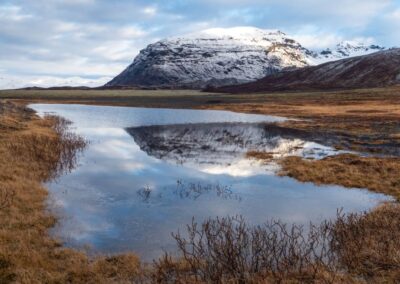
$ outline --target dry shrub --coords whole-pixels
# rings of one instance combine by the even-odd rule
[[[308,232],[301,226],[294,225],[290,226],[278,221],[271,221],[261,226],[249,226],[242,217],[229,217],[225,218],[208,219],[200,225],[193,220],[187,228],[187,238],[179,233],[173,235],[178,244],[178,248],[182,255],[182,261],[185,265],[174,263],[171,257],[167,255],[156,263],[157,271],[162,271],[163,281],[170,283],[180,277],[186,280],[209,283],[248,283],[263,279],[268,279],[275,281],[281,281],[291,279],[295,281],[311,281],[323,277],[325,281],[333,282],[337,265],[336,254],[329,248],[332,238],[330,222],[325,222],[318,226],[311,225]]]
[[[317,225],[310,224],[308,229],[295,225],[287,225],[279,221],[271,221],[261,226],[249,226],[242,217],[234,217],[209,219],[200,225],[194,221],[188,226],[186,236],[179,233],[173,235],[177,242],[181,258],[175,260],[168,254],[155,263],[153,280],[160,283],[258,283],[262,281],[293,283],[329,283],[375,281],[384,281],[391,282],[400,280],[400,204],[388,204],[370,213],[346,214],[338,213],[336,221],[325,221]]]

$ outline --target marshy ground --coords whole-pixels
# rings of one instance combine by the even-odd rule
[[[137,273],[139,261],[136,256],[128,254],[120,257],[109,258],[103,257],[92,261],[83,253],[61,247],[61,243],[51,238],[48,234],[48,230],[56,224],[56,217],[50,214],[46,208],[46,203],[48,192],[43,186],[44,182],[73,167],[77,152],[85,146],[85,141],[67,131],[66,126],[67,122],[58,117],[48,117],[41,119],[30,110],[21,105],[17,105],[10,103],[0,103],[0,256],[0,283],[86,283],[91,281],[95,283],[109,283],[107,279],[114,279],[121,282],[129,277],[125,274]],[[120,270],[117,277],[111,276],[118,267],[122,262],[124,268]]]
[[[159,260],[151,267],[141,265],[137,257],[130,254],[108,257],[89,258],[85,253],[63,248],[60,243],[49,237],[48,231],[57,221],[46,209],[47,192],[42,183],[57,175],[57,171],[70,169],[75,153],[85,145],[80,138],[66,133],[65,122],[53,117],[41,119],[22,105],[30,102],[99,104],[125,106],[221,109],[252,113],[279,115],[303,120],[282,122],[281,127],[339,137],[337,148],[355,150],[369,154],[364,157],[346,154],[317,161],[288,157],[281,161],[282,173],[304,181],[335,184],[354,187],[366,187],[374,191],[386,193],[399,198],[400,161],[398,152],[400,140],[400,88],[360,90],[320,93],[300,93],[235,95],[207,94],[190,91],[135,91],[131,90],[99,91],[0,91],[0,98],[8,98],[0,106],[0,282],[39,283],[130,283],[135,281],[168,283],[209,282],[256,283],[261,279],[291,283],[310,282],[340,283],[344,281],[354,283],[377,282],[395,283],[400,280],[400,222],[400,208],[397,202],[384,205],[367,214],[344,216],[330,226],[318,225],[316,238],[328,233],[335,242],[330,248],[335,254],[335,259],[328,263],[320,259],[309,259],[293,246],[295,254],[283,254],[275,258],[282,262],[270,265],[265,263],[255,266],[243,261],[243,253],[248,253],[249,248],[264,249],[261,235],[274,236],[275,230],[254,231],[242,229],[244,224],[225,220],[210,221],[196,227],[190,227],[196,236],[203,236],[208,241],[206,246],[195,239],[188,240],[187,247],[181,247],[184,259],[176,260],[166,257]],[[297,236],[288,234],[284,251],[289,250]],[[252,153],[259,158],[269,158],[268,153]],[[200,245],[202,249],[191,255],[187,253]],[[303,256],[308,259],[300,263],[293,260]],[[182,238],[176,234],[178,245],[182,245]],[[220,235],[211,234],[216,227]],[[242,236],[248,237],[244,244]],[[213,235],[220,239],[211,240]],[[304,249],[310,244],[306,241]]]
[[[327,142],[338,149],[350,150],[361,152],[371,156],[362,158],[356,155],[339,156],[332,159],[317,161],[303,161],[289,157],[281,161],[283,168],[283,173],[303,181],[309,181],[321,184],[328,183],[363,188],[367,186],[370,190],[393,195],[398,197],[400,193],[399,181],[400,153],[400,86],[387,88],[367,89],[322,92],[312,92],[253,94],[216,94],[187,90],[22,90],[0,91],[0,98],[10,99],[22,103],[35,102],[58,103],[71,103],[105,105],[146,107],[211,109],[282,116],[295,119],[278,124],[288,131],[300,131],[305,135]],[[390,186],[373,186],[381,175],[381,180],[386,180]],[[312,168],[325,169],[317,174]],[[343,172],[343,174],[330,174],[333,172]],[[306,162],[308,167],[303,167]]]

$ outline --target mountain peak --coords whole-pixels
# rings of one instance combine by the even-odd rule
[[[364,55],[379,51],[385,50],[385,48],[378,45],[368,44],[363,43],[355,41],[342,41],[333,48],[332,49],[328,48],[320,52],[319,56],[321,60],[329,61],[349,57]]]
[[[147,46],[123,72],[107,84],[107,86],[177,87],[202,88],[210,85],[217,86],[239,84],[254,81],[271,74],[286,70],[294,69],[348,57],[370,53],[380,50],[380,47],[370,46],[348,42],[342,42],[332,49],[327,49],[318,54],[305,48],[298,42],[284,33],[276,29],[266,30],[253,27],[243,26],[244,27],[220,28],[208,29],[182,36],[167,38]]]
[[[208,85],[216,86],[241,83],[253,81],[272,73],[287,69],[297,68],[307,66],[310,52],[304,48],[296,41],[278,30],[264,30],[252,27],[236,27],[232,28],[217,28],[209,29],[183,36],[168,38],[149,45],[137,56],[132,64],[118,76],[108,83],[107,86],[124,85],[146,86],[203,88]]]

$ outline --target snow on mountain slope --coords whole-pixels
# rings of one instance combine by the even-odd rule
[[[400,84],[400,48],[394,48],[365,55],[342,59],[300,69],[269,75],[257,81],[249,83],[233,86],[228,86],[212,89],[213,92],[244,93],[278,91],[296,90],[339,89],[370,88],[391,86]]]
[[[209,84],[214,85],[232,84],[253,81],[267,75],[283,69],[290,69],[307,66],[314,54],[300,45],[299,43],[277,30],[264,30],[247,27],[224,29],[211,29],[181,37],[170,38],[151,44],[140,52],[131,65],[119,75],[107,84],[109,86],[122,85],[203,87]]]
[[[350,57],[360,56],[369,54],[387,49],[377,45],[367,45],[363,43],[356,42],[350,41],[343,41],[335,46],[334,48],[328,48],[320,52],[317,57],[313,60],[311,65],[316,65],[328,62],[342,59]]]
[[[209,85],[218,86],[237,84],[254,81],[271,74],[284,70],[289,70],[322,63],[342,58],[374,52],[383,49],[377,46],[368,46],[347,42],[339,44],[333,49],[325,50],[320,53],[311,51],[303,47],[300,43],[278,30],[264,30],[252,27],[237,27],[235,28],[215,28],[179,37],[174,37],[162,40],[147,46],[122,73],[109,82],[105,86],[138,86],[202,88]]]

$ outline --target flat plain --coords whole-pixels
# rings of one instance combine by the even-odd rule
[[[138,107],[212,109],[283,116],[294,119],[279,123],[275,126],[305,134],[317,141],[324,141],[339,149],[355,151],[357,154],[344,154],[319,160],[307,160],[296,157],[286,157],[279,162],[281,166],[280,174],[289,176],[303,182],[312,182],[318,184],[335,184],[347,187],[367,188],[372,191],[388,194],[400,200],[400,87],[389,88],[326,92],[250,94],[216,94],[185,90],[24,90],[0,91],[0,151],[2,155],[0,189],[0,282],[41,283],[130,283],[135,279],[144,283],[205,283],[214,277],[219,281],[245,279],[231,273],[230,267],[243,259],[232,259],[227,268],[221,267],[212,275],[206,274],[215,264],[207,255],[197,258],[173,259],[167,256],[158,260],[150,267],[131,254],[90,258],[83,252],[63,248],[62,243],[51,238],[46,232],[57,223],[57,218],[45,209],[47,191],[42,184],[50,178],[59,164],[61,153],[74,151],[64,150],[81,144],[79,137],[66,135],[62,122],[54,118],[39,119],[33,112],[25,107],[28,103],[66,103]],[[379,206],[367,214],[339,216],[338,221],[316,228],[324,234],[314,234],[318,238],[327,234],[332,237],[336,244],[330,252],[339,257],[332,267],[325,263],[312,261],[299,270],[294,258],[282,258],[283,267],[278,270],[268,266],[262,271],[252,271],[254,266],[244,267],[242,272],[254,283],[261,279],[273,282],[296,283],[312,282],[337,283],[352,283],[379,282],[396,283],[400,280],[398,255],[399,209],[398,201]],[[256,239],[259,234],[270,234],[268,227],[263,231],[235,231],[231,220],[222,219],[219,223],[205,223],[202,228],[208,228],[212,231],[196,231],[196,227],[191,227],[197,234],[207,234],[225,227],[221,233],[229,237],[236,237],[243,233],[250,238]],[[251,152],[247,155],[258,159],[270,159],[270,153]],[[210,252],[224,253],[229,252],[231,248],[214,246]],[[193,271],[204,273],[205,277],[199,279],[193,275]],[[185,243],[179,234],[175,236],[178,244]],[[295,241],[294,236],[287,234],[288,241]],[[299,250],[299,259],[305,259]],[[187,248],[181,247],[182,253]],[[294,262],[293,266],[285,265]]]
[[[8,90],[0,91],[0,98],[24,104],[33,103],[59,103],[138,107],[229,110],[236,112],[264,114],[293,118],[278,125],[292,130],[304,132],[318,139],[328,141],[338,149],[357,151],[369,155],[361,157],[357,155],[340,155],[328,161],[306,161],[290,158],[281,160],[282,169],[281,174],[290,176],[303,181],[309,181],[321,184],[327,183],[353,187],[365,188],[382,193],[388,193],[398,198],[400,197],[399,173],[400,162],[400,86],[385,88],[308,92],[233,94],[210,93],[191,90]],[[323,167],[325,171],[311,170]],[[382,184],[377,178],[386,182]]]

